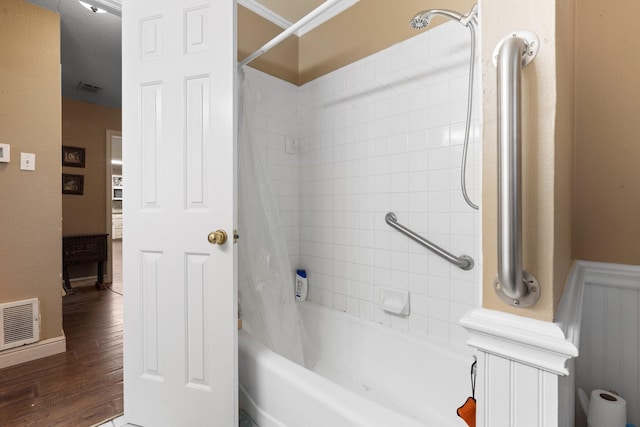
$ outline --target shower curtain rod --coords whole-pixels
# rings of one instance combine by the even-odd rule
[[[238,69],[246,65],[277,45],[300,28],[336,4],[343,0],[328,0],[295,23],[288,27],[288,28],[268,42],[252,54],[250,55],[238,64]]]

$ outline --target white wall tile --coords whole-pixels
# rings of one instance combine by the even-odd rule
[[[450,310],[449,303],[448,299],[433,298],[429,297],[428,300],[428,318],[435,319],[447,322],[451,321],[450,320]]]
[[[474,305],[474,288],[475,284],[473,282],[469,282],[457,280],[450,280],[450,295],[451,301],[453,301],[469,305]]]
[[[374,306],[373,302],[369,302],[362,300],[360,300],[360,304],[359,311],[360,318],[371,321],[374,320]]]
[[[344,295],[335,293],[333,295],[333,308],[340,311],[346,311],[346,298]]]
[[[428,286],[428,294],[430,297],[448,301],[450,297],[450,289],[451,285],[449,280],[447,278],[430,275],[427,280]]]
[[[378,323],[385,326],[390,326],[391,322],[390,316],[389,314],[378,307],[374,307],[374,320]]]
[[[369,302],[373,302],[374,300],[374,291],[373,280],[369,281],[371,282],[360,282],[359,286],[360,290],[359,295],[361,300]]]
[[[297,266],[309,270],[309,300],[421,337],[462,344],[466,334],[457,327],[458,316],[478,301],[480,266],[470,272],[462,272],[386,225],[384,214],[394,211],[400,222],[448,250],[460,249],[475,257],[480,247],[479,214],[465,205],[460,195],[458,180],[466,110],[467,68],[459,66],[461,56],[468,55],[468,34],[453,25],[442,25],[383,51],[324,76],[299,88],[260,73],[257,85],[262,97],[256,128],[262,131],[264,151],[269,160],[268,169],[279,203],[291,258]],[[411,314],[406,317],[389,315],[375,306],[376,290],[383,286],[410,290]],[[475,144],[469,152],[469,165],[479,165],[481,125],[477,114],[472,128]],[[475,200],[479,200],[480,168],[469,169],[467,183]],[[284,138],[288,136],[298,139],[298,154],[284,154]]]
[[[428,317],[424,316],[413,312],[409,318],[409,329],[411,333],[423,337],[428,337]]]
[[[409,280],[407,271],[395,270],[390,270],[390,286],[393,288],[403,290],[409,290]]]
[[[394,315],[390,315],[390,324],[392,329],[394,329],[404,331],[409,331],[409,327],[410,327],[408,316]]]
[[[358,299],[353,297],[347,297],[346,300],[346,312],[351,315],[358,317],[360,312],[360,303]]]
[[[426,274],[409,273],[409,278],[408,276],[409,283],[409,287],[411,298],[417,294],[425,296],[428,294],[427,278]]]
[[[332,307],[333,305],[333,294],[331,291],[322,289],[322,297],[321,304],[326,306],[328,307]]]

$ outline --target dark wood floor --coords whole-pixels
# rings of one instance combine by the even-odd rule
[[[75,294],[63,297],[64,328],[67,345],[67,353],[60,354],[0,370],[0,427],[25,426],[49,427],[53,426],[88,427],[123,413],[123,385],[122,338],[123,331],[122,296],[108,290],[99,291],[92,287],[78,288]]]

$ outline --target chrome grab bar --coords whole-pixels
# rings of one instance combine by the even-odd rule
[[[413,240],[427,248],[446,260],[464,270],[471,270],[474,266],[474,260],[470,256],[464,255],[458,257],[445,250],[439,246],[433,243],[411,230],[397,222],[397,216],[392,212],[388,212],[385,217],[385,220],[388,225],[406,235]]]
[[[499,297],[508,304],[515,307],[529,307],[536,303],[540,296],[540,289],[536,279],[530,273],[523,271],[522,262],[521,156],[521,69],[533,59],[537,52],[539,41],[536,35],[525,31],[511,33],[499,43],[494,52],[494,59],[497,69],[498,129],[498,276],[494,281],[494,288]]]

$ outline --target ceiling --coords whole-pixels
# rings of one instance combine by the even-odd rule
[[[62,95],[68,97],[115,108],[121,108],[121,18],[110,13],[94,13],[84,7],[76,0],[28,0],[32,3],[54,11],[61,15],[61,52],[62,74]],[[102,88],[96,93],[89,93],[76,89],[81,81]]]
[[[121,0],[84,0],[85,2],[108,11],[109,13],[95,13],[82,6],[77,0],[27,0],[32,3],[44,7],[60,14],[61,24],[62,96],[116,108],[121,108]],[[283,27],[298,20],[324,2],[324,0],[239,0],[237,2]],[[359,0],[344,0],[342,7],[338,4],[314,23],[307,30],[333,16]],[[95,93],[90,93],[79,89],[80,82],[101,88]]]

